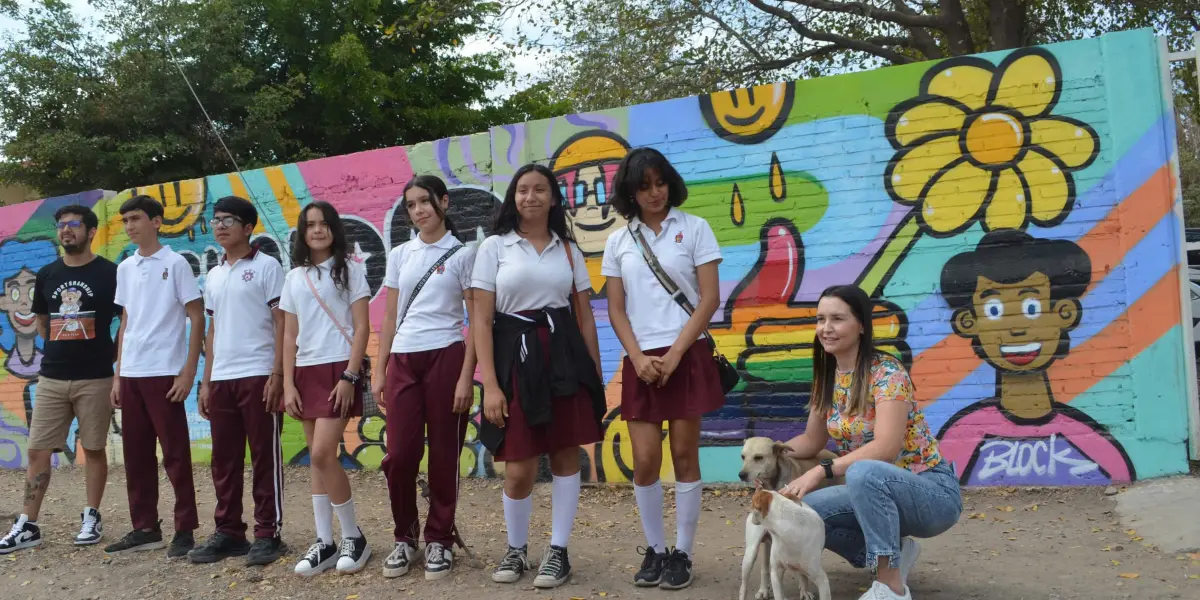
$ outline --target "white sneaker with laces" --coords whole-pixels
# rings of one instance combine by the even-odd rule
[[[99,543],[103,536],[103,530],[100,513],[95,509],[88,507],[83,512],[81,516],[81,529],[79,533],[75,538],[74,545],[79,546],[91,545]]]
[[[39,546],[42,542],[39,528],[35,522],[30,522],[26,514],[21,514],[6,535],[0,539],[0,555],[5,555],[23,549]]]
[[[903,584],[907,587],[908,578],[921,553],[921,547],[915,538],[907,537],[902,538],[899,561],[899,567]]]
[[[858,600],[913,600],[910,591],[905,585],[904,595],[897,595],[885,584],[875,581],[872,585]]]
[[[403,576],[409,571],[411,562],[414,557],[416,552],[412,546],[405,542],[396,542],[394,549],[386,558],[383,565],[383,576],[386,578],[393,578]]]

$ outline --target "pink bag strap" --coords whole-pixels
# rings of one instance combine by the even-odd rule
[[[331,320],[346,340],[349,345],[353,348],[353,341],[350,335],[349,336],[331,310],[323,300],[319,294],[309,275],[307,266],[303,272],[307,284],[313,296],[321,307]]]

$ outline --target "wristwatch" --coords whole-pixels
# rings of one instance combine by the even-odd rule
[[[340,378],[341,380],[349,382],[355,386],[360,380],[360,376],[351,372],[347,370],[343,372]]]
[[[819,465],[825,470],[826,479],[832,479],[836,476],[833,471],[833,460],[828,458],[820,460]]]

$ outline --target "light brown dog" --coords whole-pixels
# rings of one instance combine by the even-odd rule
[[[816,457],[809,459],[798,459],[791,456],[789,446],[783,442],[776,441],[766,437],[753,437],[745,440],[741,455],[743,464],[738,477],[743,481],[751,484],[758,482],[764,489],[776,491],[811,469],[819,468],[819,461],[826,458],[833,459],[838,456],[823,448]],[[846,483],[843,476],[828,480],[823,480],[817,489]]]

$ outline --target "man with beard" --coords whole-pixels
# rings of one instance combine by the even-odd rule
[[[60,207],[54,215],[58,239],[64,251],[63,257],[37,271],[32,310],[37,316],[39,333],[45,341],[28,440],[28,468],[23,511],[5,538],[0,539],[0,555],[42,544],[38,516],[50,478],[52,453],[68,450],[67,439],[72,420],[78,419],[77,437],[85,458],[87,506],[83,508],[81,529],[73,543],[79,546],[97,544],[102,538],[100,507],[107,477],[106,441],[112,414],[109,397],[112,384],[115,347],[109,330],[115,313],[116,264],[93,253],[90,246],[99,226],[97,216],[85,206],[71,205]]]

